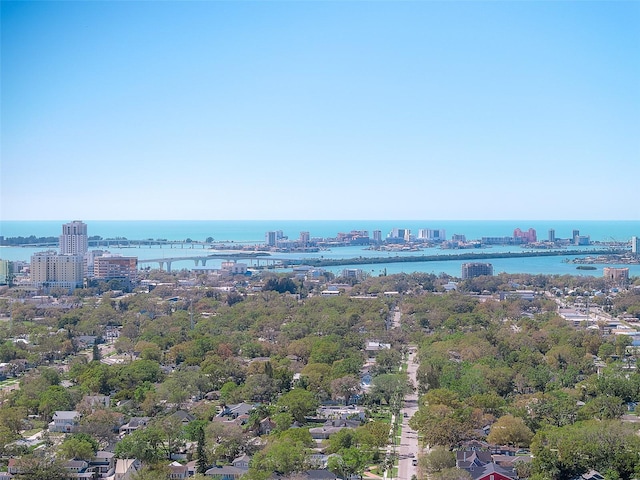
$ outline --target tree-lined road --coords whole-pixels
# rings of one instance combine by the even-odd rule
[[[399,456],[398,473],[397,480],[409,480],[418,472],[413,460],[418,458],[419,447],[418,434],[409,427],[408,421],[418,409],[418,397],[417,388],[405,396],[403,409],[401,409],[402,421],[402,428],[399,448],[398,450]],[[417,387],[416,375],[418,363],[413,361],[417,356],[417,346],[411,344],[409,348],[407,373],[410,383]]]

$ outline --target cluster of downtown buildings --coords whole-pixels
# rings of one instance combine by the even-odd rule
[[[527,230],[515,229],[512,236],[490,236],[468,241],[464,234],[454,234],[447,240],[445,229],[430,229],[426,228],[418,229],[416,234],[407,228],[393,228],[384,238],[381,230],[374,230],[370,236],[368,230],[355,230],[345,233],[338,233],[335,238],[328,238],[312,237],[308,231],[301,231],[298,239],[290,240],[281,230],[265,232],[265,244],[267,248],[282,250],[308,249],[322,247],[357,245],[371,245],[375,246],[384,245],[437,244],[445,248],[475,248],[485,245],[529,245],[547,247],[572,245],[583,246],[592,244],[589,235],[581,235],[579,230],[573,230],[570,238],[565,239],[557,237],[554,229],[549,229],[547,240],[539,240],[535,229],[531,228]]]
[[[301,231],[298,240],[290,240],[281,230],[265,232],[265,246],[272,248],[286,250],[301,249],[319,247],[344,246],[380,245],[384,243],[389,244],[401,244],[415,242],[421,242],[440,243],[446,239],[445,229],[419,229],[417,236],[412,234],[410,229],[394,228],[384,239],[381,230],[374,230],[372,237],[367,230],[353,230],[346,233],[340,232],[333,238],[311,237],[309,231]]]
[[[79,220],[62,225],[62,233],[59,237],[59,251],[51,250],[40,252],[32,255],[29,269],[30,277],[30,288],[47,291],[56,288],[70,291],[74,289],[83,287],[86,279],[106,280],[119,279],[131,282],[136,280],[138,265],[138,257],[126,257],[118,255],[114,255],[102,250],[88,250],[88,244],[87,225]],[[7,265],[5,269],[9,270],[11,266]]]

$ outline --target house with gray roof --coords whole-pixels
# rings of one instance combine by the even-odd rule
[[[76,411],[56,411],[53,416],[52,421],[49,425],[49,431],[54,432],[70,433],[76,430],[79,422],[80,417],[80,413]]]
[[[146,427],[150,420],[150,417],[132,417],[129,422],[121,426],[118,433],[122,436],[123,435],[129,434],[136,430],[141,428]]]

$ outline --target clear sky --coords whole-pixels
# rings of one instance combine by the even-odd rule
[[[86,219],[640,219],[640,2],[636,1],[263,1],[111,2],[1,1],[1,220]]]

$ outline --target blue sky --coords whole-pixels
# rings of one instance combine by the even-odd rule
[[[120,2],[1,2],[1,218],[7,220],[96,219],[640,219],[640,1],[482,1]]]

